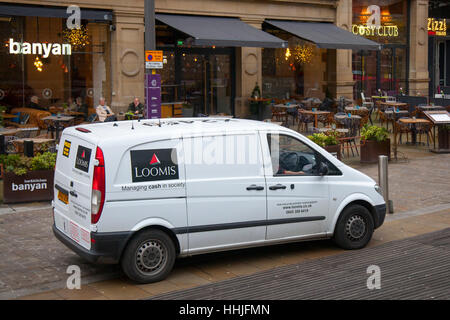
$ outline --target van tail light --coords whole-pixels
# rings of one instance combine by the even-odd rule
[[[94,168],[93,181],[92,186],[91,209],[91,223],[96,224],[99,220],[103,209],[105,198],[105,175],[104,158],[102,150],[97,146],[96,152]]]

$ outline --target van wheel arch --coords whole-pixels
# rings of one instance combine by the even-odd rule
[[[347,204],[340,212],[337,221],[336,219],[336,224],[334,227],[333,234],[335,231],[335,230],[337,223],[341,217],[343,213],[349,207],[353,205],[360,205],[364,207],[369,211],[376,226],[378,221],[375,209],[370,203],[364,200],[356,200]]]
[[[128,239],[126,244],[124,246],[125,249],[132,239],[142,232],[150,230],[159,230],[165,233],[169,236],[173,243],[174,244],[177,256],[180,254],[180,245],[178,239],[173,231],[163,226],[157,225],[151,225],[143,228],[134,232],[133,236],[132,236]],[[120,259],[121,261],[123,254],[124,250],[123,249],[121,255]]]

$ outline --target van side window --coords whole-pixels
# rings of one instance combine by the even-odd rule
[[[311,148],[302,142],[290,136],[287,135],[267,134],[272,163],[273,174],[278,176],[289,175],[316,175],[317,163],[316,156],[317,158],[316,152]]]

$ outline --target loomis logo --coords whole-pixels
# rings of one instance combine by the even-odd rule
[[[160,164],[160,162],[156,155],[157,154],[153,154],[153,156],[150,162],[150,165],[155,165]]]
[[[91,149],[83,147],[84,146],[79,146],[77,152],[76,158],[75,167],[76,168],[85,172],[89,172],[89,166],[91,154]]]
[[[132,182],[158,181],[159,180],[170,180],[179,178],[178,171],[178,167],[176,153],[176,149],[154,149],[150,150],[137,150],[131,151]]]

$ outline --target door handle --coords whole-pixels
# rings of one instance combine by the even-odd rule
[[[271,190],[283,189],[286,189],[286,186],[284,185],[279,184],[271,186],[268,188]]]
[[[250,191],[251,190],[255,190],[259,191],[264,190],[264,187],[262,186],[258,186],[254,184],[250,186],[246,188],[246,189]]]
[[[71,196],[76,197],[78,196],[76,192],[72,190],[72,191],[69,192]]]

